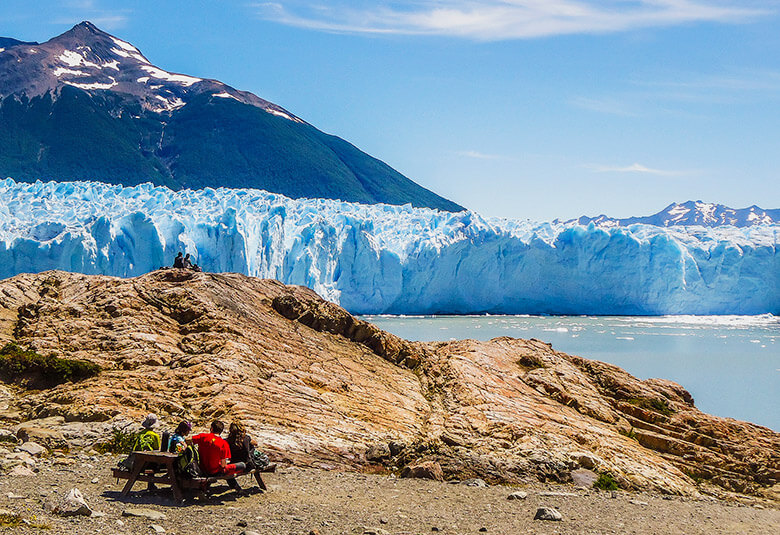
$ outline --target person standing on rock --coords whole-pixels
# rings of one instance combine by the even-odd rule
[[[182,252],[179,252],[175,258],[174,260],[173,267],[176,268],[184,268],[184,266]]]
[[[224,430],[224,423],[216,419],[211,425],[209,433],[201,433],[193,436],[189,441],[198,446],[201,468],[206,475],[216,475],[223,476],[240,475],[246,472],[246,464],[242,462],[231,463],[231,451],[228,443],[220,436]],[[228,485],[238,492],[242,490],[235,477],[227,479]]]

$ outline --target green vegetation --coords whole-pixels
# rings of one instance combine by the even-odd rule
[[[601,473],[596,481],[594,482],[593,487],[594,488],[602,490],[618,490],[619,486],[617,482],[614,477],[607,473]]]
[[[627,400],[627,402],[633,405],[660,413],[666,416],[672,415],[675,411],[670,406],[667,400],[662,398],[632,398]]]
[[[42,529],[51,529],[50,525],[44,523],[38,522],[34,515],[28,522],[19,514],[0,512],[0,528],[15,528],[19,527],[24,523],[28,528],[41,530]]]
[[[619,431],[619,433],[629,438],[637,441],[639,440],[635,431],[633,427],[631,427],[627,432],[621,431]]]
[[[111,435],[105,442],[96,443],[93,448],[100,453],[130,453],[138,436],[138,432],[126,431],[120,428],[113,428]]]
[[[31,385],[49,387],[69,381],[76,381],[97,375],[101,370],[100,366],[89,361],[70,359],[64,359],[52,356],[43,356],[31,350],[24,350],[12,342],[0,349],[0,377],[7,381],[16,382],[24,382]]]

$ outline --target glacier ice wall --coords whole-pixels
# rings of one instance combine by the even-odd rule
[[[613,228],[484,218],[472,212],[451,213],[402,206],[353,204],[327,200],[295,200],[258,190],[211,189],[175,192],[148,184],[130,188],[87,182],[26,184],[7,179],[0,182],[0,278],[52,269],[130,277],[170,264],[178,250],[189,252],[206,271],[232,271],[308,286],[354,313],[428,314],[433,313],[670,314],[780,314],[780,226],[662,228],[644,225]]]

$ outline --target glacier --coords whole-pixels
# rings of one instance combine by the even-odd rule
[[[595,315],[731,314],[780,314],[780,225],[702,227],[696,226],[659,227],[643,224],[606,228],[581,224],[488,218],[469,211],[455,213],[393,205],[367,205],[320,199],[293,199],[259,190],[214,189],[174,191],[149,184],[125,187],[94,182],[54,182],[18,183],[10,178],[0,181],[0,279],[23,273],[56,269],[93,274],[133,277],[170,264],[178,251],[189,252],[204,271],[241,273],[309,287],[355,314],[562,314]]]

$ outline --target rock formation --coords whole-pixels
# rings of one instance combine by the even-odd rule
[[[569,481],[572,471],[583,468],[611,475],[623,489],[653,489],[676,494],[695,494],[698,483],[744,493],[765,493],[780,480],[780,435],[764,427],[701,413],[684,387],[661,379],[639,380],[615,366],[561,353],[541,341],[498,338],[484,343],[472,340],[435,343],[411,343],[385,332],[322,299],[309,289],[233,274],[215,274],[166,269],[132,279],[53,272],[20,275],[0,282],[0,345],[10,341],[44,355],[89,360],[104,369],[95,377],[37,392],[19,385],[6,389],[0,426],[45,418],[73,426],[109,426],[155,411],[171,426],[180,418],[192,419],[200,430],[213,418],[241,418],[273,458],[309,466],[355,468],[373,465],[395,470],[427,461],[438,463],[447,479],[481,478],[490,482],[520,482],[530,479]]]

